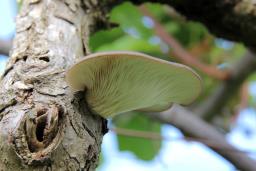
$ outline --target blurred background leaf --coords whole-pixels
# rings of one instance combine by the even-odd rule
[[[152,160],[158,153],[161,147],[161,140],[154,140],[141,138],[131,137],[118,134],[120,135],[117,135],[119,149],[122,151],[130,151],[134,153],[139,159],[146,160]],[[114,118],[113,123],[115,126],[119,128],[123,128],[131,130],[145,131],[157,133],[161,134],[160,133],[161,127],[160,123],[146,117],[141,113],[137,112],[130,112],[125,114],[118,116]]]

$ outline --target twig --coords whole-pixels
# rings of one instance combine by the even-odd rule
[[[163,123],[170,124],[176,127],[182,131],[186,135],[195,138],[199,140],[206,140],[209,142],[213,142],[218,146],[208,146],[222,156],[228,160],[237,168],[242,170],[251,171],[256,171],[256,161],[248,157],[245,153],[241,152],[227,142],[224,135],[219,132],[213,127],[209,124],[199,118],[195,116],[195,114],[182,107],[178,105],[174,105],[171,110],[160,114],[158,113],[154,113],[146,114],[159,121]],[[227,149],[229,150],[222,150]]]
[[[248,82],[246,82],[241,86],[240,91],[240,101],[236,109],[235,110],[235,114],[232,116],[231,121],[232,123],[236,121],[238,117],[240,112],[247,107],[248,107],[249,99],[249,89],[248,91],[249,87]]]
[[[144,131],[134,130],[121,128],[113,127],[108,130],[110,130],[120,135],[123,135],[133,137],[148,139],[157,140],[161,140],[166,138],[163,138],[161,134],[154,132]]]
[[[9,56],[9,52],[11,48],[12,44],[12,43],[13,42],[9,41],[0,40],[0,54],[4,55]]]
[[[228,72],[222,71],[218,69],[214,66],[208,65],[201,62],[194,57],[182,47],[178,41],[170,34],[166,31],[164,27],[159,23],[149,11],[146,7],[147,6],[143,5],[139,7],[141,11],[143,14],[148,16],[153,20],[155,25],[154,29],[156,34],[166,43],[172,48],[172,52],[174,56],[181,60],[184,64],[195,67],[208,75],[215,78],[220,80],[224,80],[228,78]]]

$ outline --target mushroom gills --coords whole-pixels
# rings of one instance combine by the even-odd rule
[[[122,53],[100,53],[89,56],[71,68],[67,74],[67,80],[73,89],[78,90],[84,90],[86,87],[86,92],[85,96],[88,104],[91,109],[98,114],[106,118],[122,113],[134,110],[149,111],[162,111],[168,109],[172,103],[187,104],[191,103],[199,94],[201,90],[201,82],[199,76],[191,69],[183,65],[170,62],[158,59],[139,53]]]

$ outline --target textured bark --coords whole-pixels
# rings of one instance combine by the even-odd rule
[[[83,93],[72,93],[64,80],[65,70],[78,59],[88,53],[87,40],[90,30],[94,28],[100,12],[94,8],[98,1],[62,0],[25,0],[17,20],[17,33],[14,40],[14,44],[6,70],[2,78],[0,86],[0,170],[5,171],[34,170],[95,170],[97,165],[102,137],[107,130],[105,120],[96,115],[91,113],[86,106]]]

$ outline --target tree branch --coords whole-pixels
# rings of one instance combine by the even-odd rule
[[[11,48],[12,44],[12,42],[10,41],[0,40],[0,54],[4,55],[9,56],[9,52]]]
[[[205,142],[200,140],[208,140],[208,142],[212,142],[219,145],[215,146],[208,146],[229,161],[238,169],[249,171],[255,171],[256,169],[255,161],[247,156],[246,154],[238,150],[233,146],[226,141],[225,136],[220,133],[213,127],[199,118],[195,116],[195,114],[182,107],[178,105],[174,105],[170,111],[167,111],[160,114],[158,113],[150,113],[149,116],[163,123],[170,124],[178,128],[185,134],[192,137],[203,143]],[[224,149],[230,149],[228,150],[222,150]]]
[[[148,2],[167,4],[173,7],[180,13],[187,17],[187,19],[198,21],[204,24],[211,32],[217,36],[234,41],[242,42],[246,45],[250,47],[256,46],[256,40],[254,37],[256,33],[256,29],[255,25],[256,21],[256,15],[254,11],[256,10],[255,1],[251,0],[197,0],[182,0],[148,0]],[[145,2],[144,0],[133,0],[131,1],[137,4],[140,4]],[[118,0],[117,3],[123,2],[125,0]]]
[[[248,51],[248,52],[245,57],[244,57],[239,61],[237,63],[231,70],[229,78],[221,83],[220,84],[213,92],[211,96],[210,96],[204,101],[195,109],[195,113],[204,118],[207,120],[211,120],[214,116],[215,114],[219,113],[231,97],[233,97],[236,93],[245,80],[253,73],[255,72],[256,68],[256,61],[255,54],[252,54],[254,53]]]
[[[219,144],[214,141],[210,141],[207,139],[202,139],[191,137],[186,136],[184,137],[175,137],[175,138],[167,136],[162,136],[161,133],[146,131],[138,130],[128,129],[117,127],[114,127],[109,129],[109,130],[115,132],[116,134],[131,137],[133,137],[145,139],[163,141],[161,140],[170,141],[189,141],[200,142],[208,146],[209,147],[220,150],[228,151],[245,153],[250,154],[255,152],[253,151],[248,151],[231,148],[224,148],[220,146],[219,145]]]

